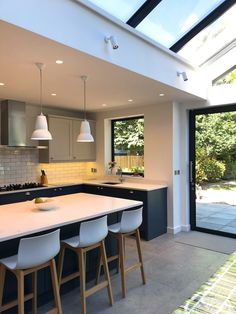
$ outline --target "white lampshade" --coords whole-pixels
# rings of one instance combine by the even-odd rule
[[[88,121],[87,120],[83,120],[81,124],[80,131],[80,133],[77,138],[77,142],[94,142],[94,139],[92,135],[91,134],[90,126]]]
[[[48,130],[48,126],[46,117],[41,113],[41,114],[37,116],[35,125],[35,129],[32,134],[31,136],[31,140],[52,140],[52,137],[49,131]]]
[[[48,126],[46,117],[43,115],[42,110],[42,71],[45,65],[42,63],[35,63],[40,72],[40,100],[41,114],[37,116],[35,125],[35,129],[32,134],[31,136],[31,140],[52,140],[52,136],[48,130]]]

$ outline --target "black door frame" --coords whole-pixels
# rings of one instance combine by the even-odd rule
[[[201,231],[202,232],[219,235],[229,237],[236,238],[236,234],[229,233],[216,230],[213,230],[196,226],[196,200],[195,173],[195,152],[196,148],[195,141],[195,133],[196,129],[195,122],[195,116],[202,114],[221,113],[225,112],[236,111],[236,104],[231,104],[229,105],[224,105],[215,107],[196,109],[189,111],[189,184],[190,206],[190,220],[191,230]]]

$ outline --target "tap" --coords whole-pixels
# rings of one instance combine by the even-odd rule
[[[124,182],[123,173],[122,174],[122,169],[120,166],[117,171],[118,176],[119,174],[119,179],[120,183]]]

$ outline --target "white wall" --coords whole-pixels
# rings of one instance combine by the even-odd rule
[[[137,36],[138,32],[123,23],[123,27],[96,13],[78,1],[64,0],[37,0],[33,1],[29,0],[9,0],[7,1],[0,1],[0,19],[41,35],[73,48],[77,50],[104,60],[153,79],[187,92],[205,98],[206,96],[206,89],[203,80],[191,65],[167,49],[163,48],[149,40],[144,39],[145,36]],[[119,43],[119,49],[114,51],[111,47],[104,42],[104,37],[111,34],[115,36]],[[177,71],[186,71],[189,79],[186,83],[177,76]]]
[[[144,180],[156,181],[168,184],[168,226],[169,230],[174,230],[176,221],[173,214],[173,184],[172,180],[173,164],[172,158],[173,150],[173,105],[170,103],[163,103],[163,104],[133,108],[122,110],[109,111],[98,113],[96,118],[97,158],[98,174],[104,174],[107,168],[107,163],[111,160],[110,137],[110,119],[132,116],[144,115],[144,136],[145,140],[144,153],[144,158],[145,176]]]

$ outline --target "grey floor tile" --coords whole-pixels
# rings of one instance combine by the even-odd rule
[[[104,289],[87,299],[87,313],[90,314],[134,314],[171,314],[173,310],[185,301],[204,282],[221,266],[228,257],[228,255],[180,243],[174,241],[174,237],[167,234],[148,242],[142,241],[142,246],[145,263],[145,269],[147,280],[147,285],[142,285],[140,273],[138,270],[131,273],[127,274],[127,297],[122,300],[121,293],[120,278],[117,274],[112,277],[112,285],[115,303],[111,308],[108,303],[107,291]],[[80,314],[79,290],[78,288],[62,296],[63,313],[70,314]],[[133,239],[128,239],[127,243],[126,256],[129,261],[135,259],[136,253]],[[38,313],[43,314],[48,310],[51,304],[47,304],[39,309]]]

